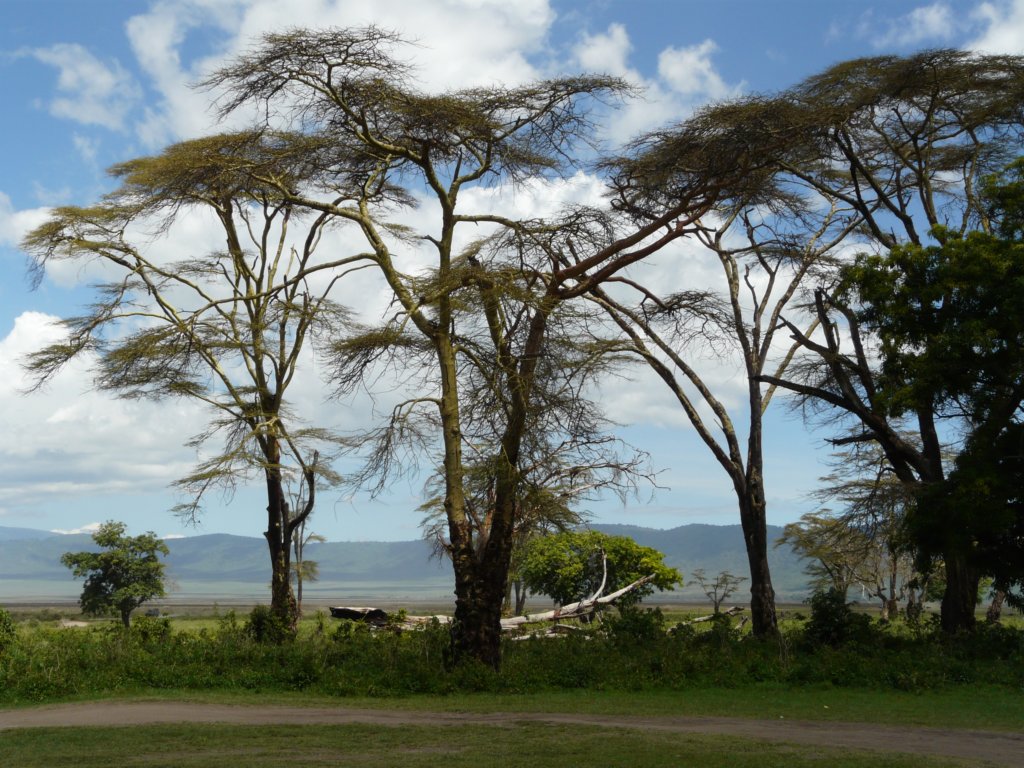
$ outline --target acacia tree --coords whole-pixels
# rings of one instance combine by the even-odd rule
[[[495,87],[432,94],[419,91],[394,51],[403,43],[396,35],[372,28],[359,30],[297,31],[265,36],[257,48],[211,76],[205,86],[225,89],[224,113],[253,102],[264,107],[268,119],[288,118],[307,135],[333,146],[314,185],[302,189],[278,182],[277,188],[289,201],[355,224],[365,240],[368,256],[393,297],[394,314],[343,348],[339,387],[390,351],[402,351],[404,360],[430,361],[423,394],[398,405],[371,459],[371,469],[388,469],[395,444],[415,415],[425,414],[439,435],[448,539],[455,575],[456,604],[452,646],[455,658],[469,655],[496,667],[500,661],[500,617],[518,509],[522,445],[535,401],[537,370],[549,343],[549,320],[561,304],[680,235],[677,219],[692,217],[693,198],[687,198],[650,221],[625,231],[593,226],[569,216],[553,224],[523,222],[482,209],[466,212],[464,191],[483,184],[515,184],[529,178],[554,180],[575,166],[574,153],[587,142],[593,100],[617,98],[629,90],[621,81],[600,75],[563,78],[509,88]],[[458,383],[462,342],[459,309],[463,287],[477,295],[489,337],[486,362],[494,392],[503,392],[500,428],[495,431],[494,502],[487,536],[478,536],[466,506],[466,409]],[[516,242],[508,261],[490,264],[458,259],[456,232],[488,225],[508,231]],[[395,201],[423,199],[437,214],[431,231],[415,232],[389,225],[388,211],[369,196],[349,192],[357,190],[393,190]],[[403,267],[421,243],[429,244],[431,270]],[[507,313],[501,303],[514,286],[526,310]],[[529,266],[518,254],[533,254],[538,260]]]
[[[314,446],[333,440],[329,431],[305,427],[289,410],[286,394],[300,373],[302,351],[322,334],[340,332],[346,313],[327,297],[335,278],[314,282],[317,269],[342,269],[345,259],[318,265],[315,254],[329,217],[304,215],[258,176],[271,176],[289,185],[300,184],[315,164],[315,146],[284,148],[279,136],[244,133],[209,137],[174,145],[160,155],[132,160],[110,170],[122,185],[93,207],[58,207],[47,222],[26,236],[23,247],[34,259],[40,275],[53,261],[98,262],[110,280],[97,287],[98,300],[83,316],[64,320],[67,337],[29,356],[28,368],[40,387],[72,359],[83,355],[93,362],[95,386],[123,398],[188,399],[209,407],[210,426],[191,443],[203,448],[215,437],[223,438],[223,447],[202,459],[194,472],[176,483],[190,498],[175,510],[190,523],[200,519],[204,494],[213,487],[230,487],[254,473],[263,477],[267,492],[266,535],[271,561],[271,608],[285,626],[293,626],[297,615],[291,585],[290,546],[293,534],[314,508],[317,478],[333,479]],[[214,221],[222,240],[172,263],[162,256],[152,240],[171,237],[175,222],[184,216],[205,216]],[[291,509],[284,491],[290,475],[306,487],[302,509]]]
[[[932,230],[942,244],[925,247],[909,244],[894,247],[886,256],[862,256],[845,271],[837,289],[816,291],[815,308],[823,323],[823,341],[812,340],[790,325],[794,338],[815,355],[803,380],[778,382],[803,396],[854,415],[864,429],[852,441],[874,440],[880,445],[896,476],[914,491],[917,501],[907,518],[923,569],[937,557],[945,564],[946,587],[942,603],[942,626],[950,632],[973,626],[980,576],[999,573],[1000,589],[1020,579],[1018,538],[1022,523],[1014,478],[1019,475],[1020,414],[1024,395],[1024,362],[1021,358],[1021,261],[1017,236],[1001,227],[997,235],[975,230],[964,237],[942,229]],[[937,423],[951,419],[963,433],[951,474],[946,472]],[[878,344],[878,363],[866,352],[869,340]],[[916,421],[917,432],[909,439],[902,428]],[[844,320],[844,335],[840,334],[837,318]]]
[[[152,532],[132,537],[126,535],[125,523],[109,521],[100,526],[92,536],[93,540],[103,550],[99,552],[69,552],[61,555],[61,563],[72,570],[75,577],[85,579],[80,602],[83,612],[93,615],[118,614],[125,628],[130,627],[132,611],[153,598],[166,596],[164,566],[159,556],[169,554],[168,546]]]
[[[296,601],[298,617],[302,617],[303,587],[305,583],[317,581],[319,577],[319,562],[305,557],[306,546],[311,543],[323,543],[327,541],[325,536],[312,532],[306,533],[306,527],[309,521],[308,517],[300,522],[294,529],[292,535],[292,560],[291,565],[295,580]]]
[[[746,578],[737,576],[727,571],[721,571],[713,578],[706,576],[704,569],[697,569],[692,574],[694,580],[712,603],[714,615],[718,615],[722,604],[735,592]]]
[[[632,345],[670,387],[701,436],[732,479],[738,497],[750,563],[753,625],[758,634],[775,631],[773,593],[765,559],[761,416],[791,361],[786,349],[775,350],[778,367],[767,365],[784,311],[809,272],[842,245],[875,250],[920,243],[930,227],[943,222],[959,231],[988,224],[976,190],[980,176],[999,166],[1019,141],[1024,87],[1024,65],[1016,57],[984,57],[956,51],[930,51],[903,59],[890,56],[844,62],[776,96],[749,98],[705,110],[683,125],[650,134],[634,144],[632,153],[613,163],[619,189],[634,192],[625,208],[642,219],[655,215],[682,193],[708,182],[719,186],[720,217],[698,236],[721,260],[728,281],[726,337],[737,340],[748,381],[748,438],[744,457],[726,410],[695,371],[692,358],[678,353],[678,347],[655,323],[660,317],[689,314],[708,326],[721,328],[720,310],[699,293],[665,297],[647,287],[633,303],[601,296]],[[823,316],[789,307],[786,328],[807,339]],[[926,463],[939,455],[934,425],[924,412],[920,413]],[[727,230],[737,223],[746,242],[738,246]],[[709,419],[694,405],[707,405]]]
[[[768,562],[767,503],[764,476],[763,419],[776,389],[761,382],[762,374],[781,375],[792,360],[791,343],[778,337],[779,320],[807,278],[829,265],[831,251],[855,230],[856,217],[844,201],[825,199],[802,180],[780,169],[780,156],[795,150],[789,138],[804,128],[781,99],[770,103],[759,97],[707,109],[680,126],[643,137],[632,145],[631,153],[611,163],[619,194],[618,205],[643,221],[702,187],[716,187],[716,208],[695,227],[693,238],[720,266],[724,286],[668,293],[640,276],[611,279],[591,292],[590,298],[604,308],[622,335],[621,349],[647,363],[668,388],[700,438],[729,477],[736,497],[748,557],[753,631],[760,636],[777,632],[774,594]],[[734,361],[746,379],[745,406],[730,414],[725,395],[708,383],[725,360]]]

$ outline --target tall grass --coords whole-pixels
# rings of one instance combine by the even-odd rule
[[[167,620],[139,619],[130,631],[114,626],[80,629],[21,627],[0,650],[0,704],[133,692],[156,689],[199,690],[305,691],[332,696],[400,696],[417,693],[444,694],[462,692],[524,693],[578,689],[629,691],[685,689],[689,687],[742,687],[762,682],[877,688],[916,691],[979,683],[1024,689],[1024,631],[993,627],[965,636],[948,638],[930,627],[872,626],[836,645],[820,642],[802,629],[791,629],[775,640],[765,641],[737,634],[724,619],[702,632],[687,626],[668,628],[659,612],[632,611],[608,621],[598,630],[556,639],[509,640],[504,646],[501,673],[474,664],[447,666],[448,630],[437,625],[415,632],[372,631],[358,624],[321,622],[313,630],[283,644],[261,641],[251,625],[229,613],[215,628],[175,632]]]

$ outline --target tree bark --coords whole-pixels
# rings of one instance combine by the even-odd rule
[[[994,594],[991,602],[986,612],[986,624],[995,624],[1000,621],[1002,608],[1006,595],[1005,591],[1001,590],[997,590]]]
[[[265,471],[268,500],[268,527],[264,535],[267,540],[272,567],[271,590],[271,612],[281,623],[282,627],[293,631],[296,626],[298,618],[297,603],[292,589],[290,567],[289,507],[285,495],[279,466],[270,466]]]
[[[968,563],[967,559],[963,554],[948,554],[945,559],[946,575],[946,586],[941,605],[941,626],[945,632],[954,633],[973,629],[976,623],[975,614],[980,577],[980,571]]]
[[[775,595],[771,579],[767,551],[766,506],[762,489],[757,483],[748,486],[745,493],[740,496],[740,516],[745,542],[751,581],[751,608],[752,630],[756,636],[763,637],[778,634],[778,627],[775,606]]]
[[[474,563],[463,563],[462,568],[456,568],[456,600],[451,643],[451,662],[456,665],[468,659],[474,659],[496,670],[500,668],[501,654],[501,610],[506,574],[499,572],[498,564],[482,559]]]

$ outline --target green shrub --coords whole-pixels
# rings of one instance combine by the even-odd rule
[[[146,616],[140,616],[133,621],[130,630],[142,643],[153,644],[167,641],[171,635],[171,619]]]
[[[804,630],[805,636],[813,645],[839,646],[855,640],[863,640],[870,630],[871,617],[853,612],[847,603],[843,594],[832,587],[826,591],[816,591],[810,600],[811,617]]]
[[[647,643],[665,638],[666,629],[664,616],[659,608],[649,609],[644,609],[634,605],[622,607],[617,616],[610,613],[604,618],[603,625],[609,637],[614,641],[621,644]]]
[[[269,643],[278,644],[295,638],[295,630],[291,627],[279,616],[273,613],[268,606],[255,606],[251,612],[245,624],[245,633],[252,639],[259,643]]]
[[[0,654],[3,654],[6,649],[12,644],[16,636],[16,632],[13,620],[9,612],[4,609],[0,608]]]

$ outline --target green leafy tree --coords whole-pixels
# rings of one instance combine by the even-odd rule
[[[524,582],[531,592],[548,595],[561,606],[590,596],[598,591],[606,574],[605,593],[613,592],[645,576],[654,575],[652,580],[623,598],[621,605],[635,604],[655,591],[671,590],[683,582],[682,576],[677,569],[665,565],[663,554],[652,548],[639,545],[630,537],[609,535],[593,531],[580,532],[565,532],[534,538],[526,546],[519,571]]]
[[[906,57],[886,56],[845,61],[805,81],[783,95],[783,105],[766,103],[761,118],[794,127],[783,132],[788,149],[778,157],[799,184],[829,199],[849,206],[857,220],[854,243],[881,260],[894,251],[899,259],[916,258],[955,240],[978,245],[977,236],[992,233],[992,208],[982,193],[984,179],[1022,151],[1021,106],[1024,90],[1024,58],[1012,56],[984,56],[962,51],[932,50]],[[760,375],[761,382],[788,388],[802,395],[805,404],[849,416],[863,430],[853,440],[875,440],[882,446],[899,480],[913,486],[940,483],[946,475],[939,424],[944,417],[940,402],[879,396],[878,366],[871,350],[876,329],[868,316],[861,316],[849,280],[837,288],[834,280],[825,279],[807,304],[816,333],[809,332],[807,318],[794,310],[783,320],[792,337],[811,354],[781,376]],[[952,541],[946,546],[947,594],[943,602],[943,626],[950,632],[973,625],[977,573]],[[888,298],[914,311],[932,312],[913,290]],[[900,274],[893,261],[892,276]]]
[[[833,290],[818,289],[814,302],[825,335],[824,341],[811,340],[789,325],[804,346],[817,355],[816,378],[783,385],[855,416],[864,430],[839,442],[878,442],[894,475],[912,491],[917,501],[907,511],[907,529],[918,551],[922,570],[940,559],[946,569],[941,621],[948,632],[973,627],[979,580],[985,573],[995,576],[1000,589],[1021,579],[1020,531],[1024,526],[1018,494],[1022,437],[1020,420],[1024,394],[1024,253],[1019,237],[1020,195],[1015,194],[1024,165],[1018,160],[1003,175],[987,179],[980,199],[997,202],[986,208],[986,226],[997,223],[996,231],[974,230],[962,234],[939,226],[932,230],[937,245],[899,244],[883,254],[865,254],[844,270],[840,284]],[[945,421],[958,431],[952,468],[948,467],[938,425]],[[877,364],[866,352],[870,344],[878,345]],[[850,348],[844,348],[838,322],[842,320]]]
[[[634,353],[653,368],[729,478],[737,498],[749,565],[753,632],[760,635],[777,632],[773,587],[767,557],[763,419],[780,378],[792,378],[793,347],[780,320],[790,314],[799,334],[807,335],[821,320],[802,314],[797,297],[835,264],[839,245],[887,249],[904,242],[920,244],[931,227],[944,223],[962,232],[984,217],[977,190],[981,176],[999,167],[1009,149],[1019,145],[1024,65],[1019,57],[981,56],[951,50],[926,52],[907,57],[885,56],[842,62],[778,94],[751,96],[699,110],[692,118],[639,138],[624,157],[611,161],[620,209],[648,218],[701,188],[715,191],[715,217],[706,217],[693,236],[721,265],[726,291],[643,284],[642,278],[592,294],[608,311]],[[735,360],[746,386],[743,409],[732,407],[710,382],[724,359]],[[708,347],[716,352],[711,372],[704,369]]]
[[[83,612],[93,615],[118,614],[125,627],[130,627],[131,613],[146,601],[165,596],[164,564],[158,555],[167,555],[169,551],[165,543],[152,532],[133,537],[125,535],[126,527],[123,522],[107,521],[92,535],[93,541],[103,549],[99,552],[64,553],[61,558],[62,564],[71,569],[75,577],[85,579],[80,602]]]

